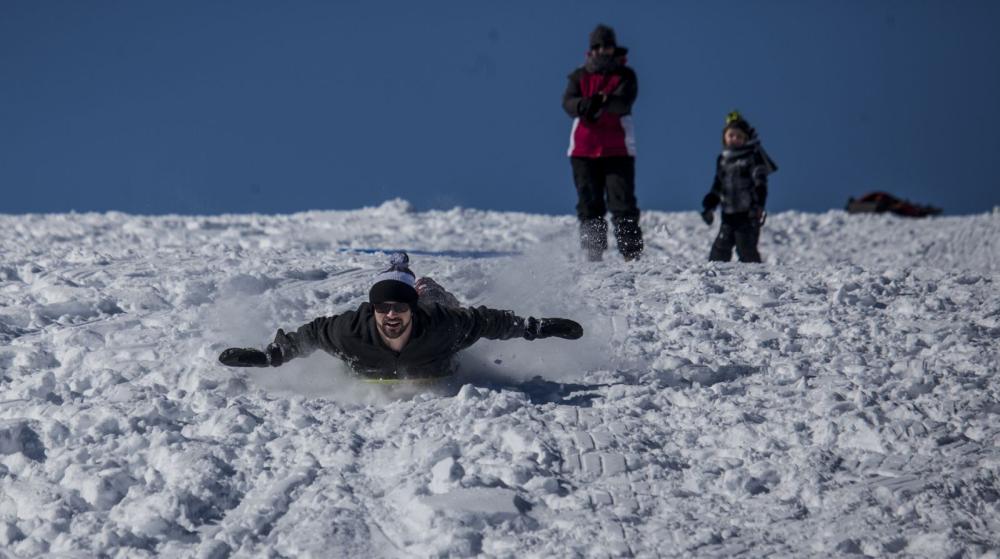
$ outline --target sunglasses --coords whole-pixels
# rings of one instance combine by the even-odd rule
[[[403,302],[384,302],[382,303],[377,303],[373,304],[375,312],[381,314],[387,314],[391,311],[400,314],[410,311],[410,304]]]

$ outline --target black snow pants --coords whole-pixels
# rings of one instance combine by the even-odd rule
[[[711,248],[709,260],[727,262],[731,260],[733,249],[735,247],[740,262],[761,263],[761,257],[757,247],[759,239],[760,227],[751,217],[748,211],[729,214],[723,213],[719,232]]]
[[[629,156],[596,158],[570,157],[578,199],[576,208],[580,226],[580,241],[590,260],[601,260],[603,252],[608,248],[606,213],[610,211],[619,252],[628,260],[637,259],[643,250],[643,238],[639,223],[639,211],[635,194],[635,158]]]

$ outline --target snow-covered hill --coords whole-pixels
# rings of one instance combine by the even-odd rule
[[[396,200],[377,208],[280,216],[150,217],[110,214],[0,216],[0,557],[349,557],[400,556],[601,557],[837,556],[996,557],[1000,535],[1000,214],[909,221],[889,216],[781,213],[770,217],[761,242],[765,265],[706,264],[712,233],[694,213],[645,213],[647,252],[639,263],[583,263],[576,254],[574,218],[464,210],[418,213]],[[415,273],[432,276],[467,303],[512,309],[523,315],[571,317],[585,324],[583,340],[481,342],[464,354],[461,377],[448,385],[410,390],[358,384],[334,359],[321,354],[275,369],[233,370],[218,365],[215,357],[225,346],[264,346],[278,329],[356,306],[386,259],[376,249],[409,248]]]

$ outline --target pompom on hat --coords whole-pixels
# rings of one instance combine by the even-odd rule
[[[404,252],[397,252],[390,255],[390,267],[376,276],[375,281],[369,292],[369,302],[373,304],[392,301],[408,303],[412,306],[418,299],[418,294],[415,287],[416,280],[415,275],[408,267],[409,261],[408,255]]]

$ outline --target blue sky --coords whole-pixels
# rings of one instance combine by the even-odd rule
[[[848,197],[876,189],[944,207],[948,214],[980,213],[1000,205],[1000,183],[994,164],[1000,144],[1000,33],[1000,1],[861,0],[544,2],[266,1],[106,1],[0,0],[0,213],[114,210],[149,214],[282,213],[312,209],[350,209],[404,197],[418,209],[465,207],[570,215],[576,200],[565,150],[571,121],[559,107],[568,72],[582,62],[589,32],[598,21],[614,26],[639,77],[640,91],[634,110],[638,146],[637,193],[641,209],[696,210],[711,181],[723,117],[736,107],[754,124],[781,170],[771,180],[770,211],[842,209]]]

